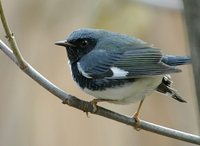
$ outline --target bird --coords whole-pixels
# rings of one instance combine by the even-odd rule
[[[97,108],[97,103],[105,101],[111,103],[124,105],[140,101],[140,103],[136,112],[133,116],[139,126],[139,113],[143,102],[146,96],[150,95],[152,92],[156,91],[172,98],[180,102],[186,102],[186,100],[179,95],[176,90],[172,88],[172,80],[169,74],[182,72],[178,66],[188,64],[191,62],[191,58],[187,56],[168,55],[163,53],[160,49],[135,37],[102,29],[86,28],[81,28],[74,31],[68,36],[64,40],[56,42],[55,44],[66,48],[69,61],[69,64],[73,79],[83,91],[95,98],[91,102],[96,112]]]

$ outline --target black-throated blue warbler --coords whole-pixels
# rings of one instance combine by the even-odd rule
[[[181,102],[186,102],[175,90],[171,88],[172,80],[168,74],[173,73],[177,73],[181,71],[177,66],[190,63],[190,57],[186,56],[182,56],[166,55],[162,53],[160,49],[156,48],[141,40],[134,37],[100,29],[96,29],[82,28],[84,29],[79,29],[71,33],[65,40],[56,42],[55,44],[66,47],[69,63],[74,81],[79,85],[82,90],[97,98],[92,101],[94,108],[97,102],[104,101],[117,104],[129,104],[137,101],[141,101],[138,110],[134,116],[137,121],[140,108],[145,97],[154,91],[157,91],[173,98]]]

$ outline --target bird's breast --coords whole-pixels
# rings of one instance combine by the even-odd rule
[[[163,77],[158,76],[156,77],[150,77],[142,78],[138,79],[133,82],[129,83],[125,83],[125,84],[121,86],[117,86],[112,88],[107,88],[104,90],[100,91],[96,90],[96,91],[85,88],[82,90],[89,94],[97,98],[110,100],[109,102],[117,104],[126,104],[133,103],[140,100],[144,99],[145,97],[153,92],[161,82],[162,78]]]

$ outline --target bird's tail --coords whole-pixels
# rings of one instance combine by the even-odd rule
[[[172,83],[170,76],[167,75],[163,77],[162,83],[158,86],[156,90],[161,93],[165,94],[175,99],[180,102],[185,102],[187,101],[183,99],[175,90],[170,87]]]
[[[163,55],[162,62],[170,66],[177,66],[186,64],[190,64],[191,62],[191,57],[187,56],[179,56],[169,55],[165,55],[164,57]]]

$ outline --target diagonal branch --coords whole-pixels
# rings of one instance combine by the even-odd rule
[[[65,92],[49,81],[43,76],[24,60],[17,46],[17,44],[14,37],[9,28],[3,12],[2,5],[0,0],[0,15],[9,43],[11,47],[11,49],[0,40],[0,49],[14,62],[29,76],[43,87],[60,99],[61,99],[63,103],[83,111],[88,112],[108,118],[117,121],[131,126],[135,126],[136,125],[136,121],[134,119],[109,110],[99,106],[97,106],[97,112],[93,113],[93,107],[91,103],[86,101],[80,100],[80,99]],[[168,128],[151,123],[141,120],[140,123],[139,128],[155,133],[169,137],[192,143],[196,144],[200,144],[200,136],[195,135],[176,130]]]

